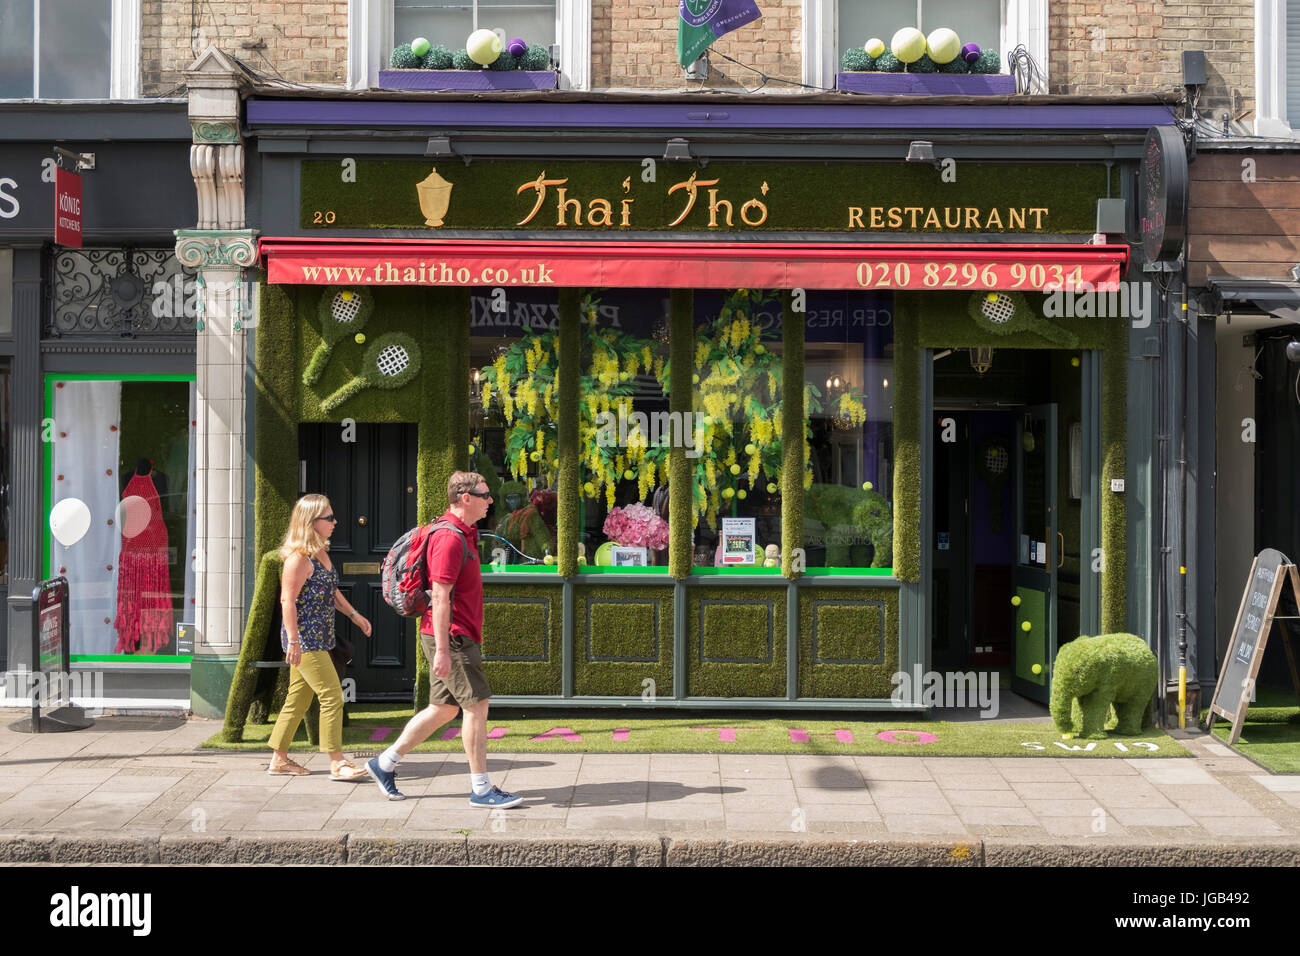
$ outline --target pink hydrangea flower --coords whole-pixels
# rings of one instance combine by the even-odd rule
[[[603,531],[607,539],[620,546],[639,547],[662,550],[668,547],[668,523],[643,503],[637,502],[629,505],[611,510],[603,526]]]

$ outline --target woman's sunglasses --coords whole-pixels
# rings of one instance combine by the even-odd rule
[[[333,522],[337,522],[337,519],[333,513],[328,515],[324,515],[320,516],[315,520],[324,520]]]

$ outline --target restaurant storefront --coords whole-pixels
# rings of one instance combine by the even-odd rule
[[[851,105],[728,98],[728,109],[710,113],[694,101],[292,100],[259,95],[247,102],[248,135],[256,141],[262,279],[253,359],[254,558],[275,548],[297,495],[321,490],[343,518],[332,545],[350,600],[377,624],[370,639],[351,632],[357,700],[421,698],[414,625],[382,607],[377,566],[400,533],[443,512],[446,477],[456,467],[482,472],[496,499],[484,527],[485,659],[498,703],[786,708],[895,706],[896,674],[917,669],[1000,670],[1018,692],[1045,702],[1055,646],[1080,634],[1132,629],[1130,547],[1135,535],[1126,504],[1130,332],[1124,318],[1076,307],[1068,292],[1118,286],[1133,266],[1124,235],[1096,236],[1098,199],[1131,197],[1144,132],[1171,115],[1149,99],[1090,105],[1037,98],[1033,107]],[[278,652],[263,563],[240,659],[246,664]],[[233,710],[270,686],[240,666],[231,693]],[[923,138],[940,158],[920,163],[902,159]]]

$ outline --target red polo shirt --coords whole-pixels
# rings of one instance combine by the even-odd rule
[[[468,636],[477,643],[482,643],[483,606],[483,589],[478,553],[477,529],[462,522],[449,510],[437,520],[454,523],[465,534],[464,543],[468,545],[469,553],[467,558],[461,537],[449,529],[438,530],[427,539],[427,564],[430,581],[453,585],[450,634]],[[422,634],[434,635],[432,611],[431,607],[421,618],[420,630]]]

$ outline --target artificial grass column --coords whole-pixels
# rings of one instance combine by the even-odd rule
[[[921,486],[921,432],[922,426],[921,363],[923,358],[919,337],[920,318],[914,296],[898,295],[895,300],[894,361],[894,394],[893,421],[895,462],[894,485],[894,575],[898,580],[913,583],[920,582]]]
[[[577,547],[579,532],[579,408],[579,377],[581,373],[581,314],[580,289],[564,288],[559,293],[558,386],[558,402],[559,420],[557,424],[558,485],[557,492],[557,572],[566,579],[577,573]]]
[[[695,512],[692,473],[684,445],[689,436],[682,434],[669,450],[668,462],[669,512],[669,574],[676,579],[684,580],[689,577],[692,561],[691,543]],[[693,312],[693,290],[674,289],[670,293],[669,406],[671,414],[683,422],[694,422],[694,417],[686,417],[693,409],[694,394],[692,382],[694,343]]]
[[[794,313],[792,305],[792,292],[788,289],[782,293],[782,411],[781,428],[783,460],[781,470],[782,574],[791,580],[802,574],[794,568],[795,550],[803,548],[803,532],[805,415],[804,360],[805,325],[804,313]]]
[[[1102,348],[1101,426],[1102,446],[1101,500],[1101,547],[1105,562],[1101,580],[1101,633],[1108,634],[1123,632],[1127,629],[1126,532],[1127,524],[1125,495],[1110,492],[1112,479],[1124,479],[1126,474],[1126,401],[1127,337],[1122,335]],[[1084,561],[1091,562],[1091,555],[1082,555]]]

